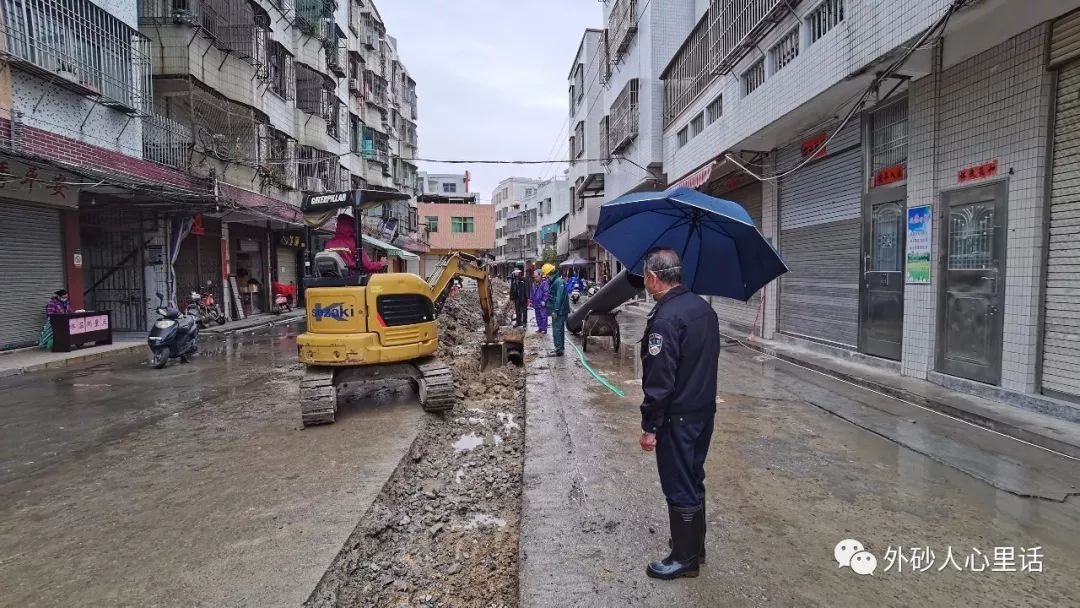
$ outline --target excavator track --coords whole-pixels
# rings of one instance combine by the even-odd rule
[[[416,361],[415,366],[420,375],[417,379],[417,387],[420,401],[424,410],[428,412],[437,412],[452,409],[456,402],[456,392],[452,370],[445,364],[435,357],[427,357]]]
[[[307,367],[304,376],[300,384],[300,404],[303,424],[305,427],[320,424],[329,424],[334,422],[337,409],[337,391],[334,385],[334,369],[325,367]]]

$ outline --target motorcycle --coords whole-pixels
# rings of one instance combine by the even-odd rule
[[[580,298],[582,293],[579,289],[575,288],[570,294],[570,298],[573,303],[577,303]]]
[[[179,310],[173,307],[165,307],[163,300],[163,296],[159,291],[159,305],[156,310],[159,316],[150,331],[148,338],[148,345],[152,353],[151,364],[156,369],[161,369],[166,366],[170,358],[179,358],[182,363],[188,363],[188,356],[197,352],[197,340],[199,329],[199,324],[194,316],[187,314],[181,314]]]
[[[295,288],[290,285],[274,282],[272,285],[274,293],[274,299],[271,311],[275,314],[281,314],[291,311],[292,307],[292,296],[295,292]]]
[[[227,321],[225,316],[220,308],[216,303],[212,287],[212,281],[207,281],[205,292],[201,295],[193,291],[192,296],[198,304],[198,313],[197,317],[200,327],[205,328],[212,322],[223,326]]]

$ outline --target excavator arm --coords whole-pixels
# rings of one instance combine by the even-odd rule
[[[479,260],[466,254],[455,252],[444,257],[440,264],[439,271],[431,280],[430,284],[432,300],[440,304],[446,296],[450,283],[454,278],[459,276],[474,279],[477,283],[482,314],[485,326],[485,342],[492,343],[498,341],[499,337],[497,318],[495,312],[491,278],[487,269],[483,267]]]

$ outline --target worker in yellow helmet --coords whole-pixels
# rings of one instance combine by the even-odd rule
[[[566,292],[565,285],[561,276],[553,264],[547,263],[542,268],[542,272],[549,282],[549,293],[547,303],[547,308],[552,318],[552,331],[554,346],[554,350],[549,352],[549,356],[563,356],[565,343],[565,328],[566,320],[570,312],[570,304]]]

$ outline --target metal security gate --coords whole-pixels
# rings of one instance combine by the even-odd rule
[[[1044,392],[1074,398],[1080,398],[1080,60],[1063,67],[1059,73],[1055,124],[1053,160],[1051,170],[1050,220],[1045,297],[1042,366],[1042,388]]]
[[[779,301],[779,330],[784,333],[853,349],[858,345],[859,314],[861,219],[863,159],[860,149],[859,120],[855,117],[826,147],[824,157],[816,159],[780,180],[780,253],[790,269],[781,279]],[[777,164],[780,173],[802,163],[805,154],[813,153],[824,138],[818,136],[779,150]]]
[[[144,289],[144,254],[152,239],[152,231],[145,231],[139,212],[98,211],[81,215],[81,242],[83,253],[87,309],[112,311],[113,329],[120,331],[146,331],[148,311],[151,306]]]
[[[220,221],[212,218],[204,218],[202,222],[203,234],[189,234],[181,243],[174,267],[176,275],[176,289],[179,299],[187,299],[192,291],[205,292],[208,280],[216,293],[220,291],[221,279],[221,246]]]
[[[60,212],[51,209],[0,202],[0,274],[4,279],[4,296],[0,298],[0,350],[32,345],[36,343],[45,320],[45,308],[53,293],[66,286]]]
[[[759,309],[761,298],[761,292],[757,292],[748,302],[743,302],[729,298],[717,297],[712,298],[713,307],[716,312],[720,322],[740,331],[749,332],[754,330],[755,320],[760,326]],[[736,202],[744,207],[757,227],[761,229],[762,213],[762,189],[760,181],[726,192],[717,189],[715,196]],[[713,194],[713,190],[708,193]]]

